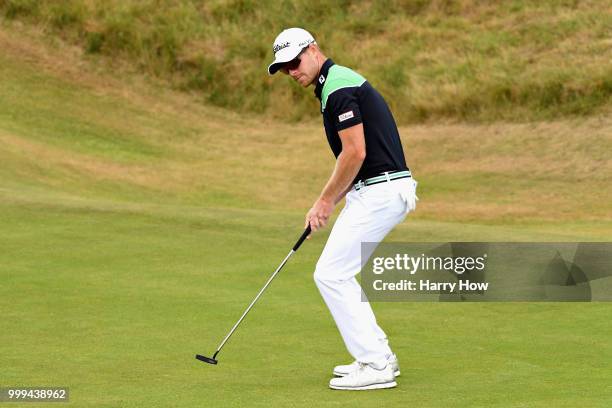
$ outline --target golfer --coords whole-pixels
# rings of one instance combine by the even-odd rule
[[[334,319],[349,352],[356,359],[352,364],[335,366],[329,385],[332,389],[347,390],[364,390],[396,387],[395,377],[400,374],[397,358],[389,346],[386,334],[377,323],[371,307],[355,277],[361,270],[362,242],[379,242],[416,207],[416,185],[406,164],[397,126],[385,101],[366,79],[351,69],[338,65],[324,55],[311,34],[300,28],[290,28],[280,33],[274,41],[273,50],[275,59],[268,69],[270,76],[280,70],[305,87],[315,85],[315,95],[319,99],[324,127],[330,147],[336,158],[335,168],[320,195],[306,215],[306,224],[316,231],[326,225],[337,203],[346,197],[346,203],[335,223],[314,272],[315,282]],[[365,261],[372,252],[364,254]]]

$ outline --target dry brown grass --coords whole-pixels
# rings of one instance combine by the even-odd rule
[[[202,1],[179,2],[98,0],[57,2],[50,0],[0,2],[0,18],[41,26],[51,38],[61,37],[85,50],[102,64],[112,60],[114,69],[133,70],[164,78],[169,83],[198,92],[207,103],[247,112],[265,113],[277,118],[297,120],[316,117],[316,110],[309,107],[310,96],[295,91],[287,93],[286,82],[266,78],[265,67],[271,58],[270,42],[279,29],[303,22],[315,34],[324,50],[339,63],[348,65],[362,73],[385,93],[401,123],[424,123],[442,118],[480,122],[537,120],[585,116],[609,111],[612,86],[610,31],[612,8],[607,2],[583,0],[495,1],[462,0],[333,2],[298,2]]]
[[[93,106],[83,106],[78,94],[64,109],[73,109],[96,126],[115,127],[124,136],[145,140],[164,151],[163,156],[133,162],[115,160],[37,139],[34,135],[22,136],[0,129],[0,157],[12,166],[19,179],[37,181],[57,190],[71,184],[74,189],[98,183],[120,184],[149,191],[163,199],[196,201],[204,205],[219,205],[208,201],[207,194],[222,192],[240,206],[286,209],[305,209],[313,202],[333,167],[333,159],[319,122],[288,124],[252,115],[241,115],[200,105],[196,96],[175,91],[138,76],[114,77],[102,72],[77,49],[59,42],[52,48],[35,39],[42,34],[25,27],[21,32],[0,30],[0,49],[11,58],[50,77],[78,86],[84,93],[115,102],[118,109],[100,112]],[[401,132],[409,164],[421,184],[419,210],[414,216],[425,219],[506,222],[529,220],[612,220],[612,193],[608,185],[612,177],[612,118],[592,117],[573,120],[519,124],[498,123],[486,125],[445,124],[401,127]],[[122,107],[139,112],[137,120],[126,119]],[[154,130],[147,120],[165,125]],[[167,129],[175,129],[184,136],[178,137]]]

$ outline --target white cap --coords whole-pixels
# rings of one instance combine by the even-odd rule
[[[296,57],[301,51],[304,48],[310,44],[316,44],[314,37],[306,30],[299,28],[290,28],[281,32],[274,41],[273,50],[276,59],[268,66],[268,71],[271,76],[281,68],[282,64],[290,61]]]

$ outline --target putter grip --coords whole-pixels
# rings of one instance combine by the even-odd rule
[[[293,249],[293,251],[297,251],[301,245],[311,232],[311,229],[310,224],[305,230],[294,246]]]

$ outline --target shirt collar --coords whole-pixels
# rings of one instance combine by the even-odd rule
[[[315,94],[320,101],[321,95],[323,87],[327,77],[330,67],[334,65],[334,62],[328,58],[324,63],[321,68],[318,78],[316,79]]]

